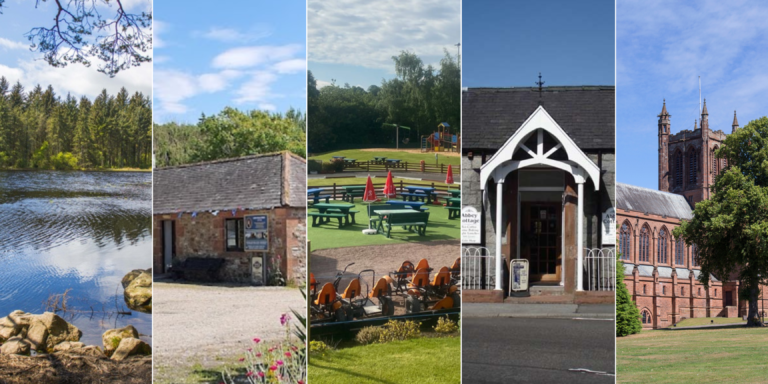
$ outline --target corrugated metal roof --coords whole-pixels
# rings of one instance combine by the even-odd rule
[[[689,220],[693,218],[692,210],[684,196],[640,187],[617,182],[616,185],[616,204],[618,208],[631,210],[633,211]]]

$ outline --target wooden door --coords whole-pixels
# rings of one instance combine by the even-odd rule
[[[544,202],[521,202],[521,227],[520,232],[521,256],[529,261],[529,282],[538,282],[559,283],[561,279],[562,260],[561,247],[561,207],[560,203]]]

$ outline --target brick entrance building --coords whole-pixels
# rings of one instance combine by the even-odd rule
[[[266,284],[278,267],[285,278],[300,284],[306,274],[306,161],[295,155],[283,152],[207,162],[158,169],[154,170],[153,239],[154,271],[159,274],[191,257],[218,258],[224,260],[224,265],[212,279],[237,283]],[[268,229],[265,235],[267,250],[250,250],[247,244],[247,217],[265,217]]]
[[[618,247],[624,265],[625,283],[640,311],[643,327],[656,329],[670,326],[686,318],[701,317],[738,317],[747,315],[747,302],[738,300],[739,282],[731,277],[723,278],[711,276],[708,290],[698,280],[701,272],[696,257],[696,247],[686,245],[682,240],[673,238],[672,231],[684,220],[692,220],[695,203],[710,198],[710,187],[714,184],[715,176],[727,166],[726,160],[715,158],[714,153],[722,144],[727,135],[721,130],[714,131],[709,128],[707,107],[705,100],[700,119],[694,122],[694,129],[671,134],[670,115],[664,102],[658,121],[659,157],[658,191],[620,183],[616,184],[617,222],[619,226]],[[735,112],[731,132],[739,128]],[[764,311],[763,302],[758,300],[759,311]],[[766,287],[762,287],[760,295],[765,295]]]

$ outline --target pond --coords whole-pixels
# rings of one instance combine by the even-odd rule
[[[41,313],[46,310],[50,297],[66,293],[67,310],[58,314],[82,330],[83,334],[81,341],[89,345],[102,345],[101,335],[106,330],[131,324],[140,332],[144,341],[151,343],[151,315],[128,309],[123,299],[122,276],[134,269],[148,269],[152,264],[151,219],[151,172],[69,172],[47,171],[0,171],[0,318],[17,309],[33,313]]]

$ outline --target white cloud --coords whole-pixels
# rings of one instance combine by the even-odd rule
[[[264,27],[255,28],[248,32],[241,32],[233,28],[211,27],[209,30],[203,33],[196,33],[204,37],[213,40],[230,43],[242,43],[257,40],[271,35],[271,31]]]
[[[258,107],[259,109],[269,111],[274,111],[278,108],[273,104],[267,103],[262,103],[258,105]]]
[[[361,2],[354,0],[330,0],[326,1],[313,1],[308,3],[308,32],[309,60],[319,62],[358,65],[370,68],[377,68],[393,71],[392,57],[404,50],[410,50],[423,58],[427,56],[443,56],[443,48],[450,48],[460,41],[460,2],[456,0],[425,0]]]
[[[0,64],[0,77],[5,77],[7,81],[13,84],[17,81],[21,81],[24,73],[21,69],[17,68],[13,68]]]
[[[170,26],[166,23],[155,19],[153,19],[153,48],[164,48],[166,45],[165,41],[161,39],[161,34],[167,31]]]
[[[215,73],[208,73],[200,75],[193,75],[176,70],[158,70],[155,74],[154,86],[155,92],[155,96],[160,102],[159,108],[164,112],[181,114],[186,113],[188,109],[182,101],[203,93],[214,93],[227,89],[231,81],[242,75],[242,73],[234,70],[226,70]]]
[[[255,71],[251,76],[249,80],[241,84],[240,88],[235,92],[238,97],[233,100],[239,104],[254,102],[259,103],[263,103],[277,96],[272,94],[271,89],[271,85],[279,77],[274,73],[263,71]]]
[[[1,37],[0,38],[0,48],[13,49],[29,49],[29,45],[14,41]]]
[[[302,72],[306,71],[306,59],[292,59],[279,62],[273,65],[273,69],[282,74],[289,74]]]
[[[296,44],[291,44],[280,46],[249,46],[230,49],[220,54],[213,59],[212,64],[213,68],[249,68],[276,61],[285,60],[293,57],[302,51],[303,46]]]
[[[154,57],[153,62],[158,64],[167,62],[171,61],[171,58],[169,56],[162,55]]]
[[[316,80],[316,85],[318,89],[331,85],[331,82],[320,80]]]

